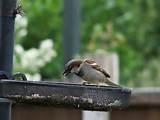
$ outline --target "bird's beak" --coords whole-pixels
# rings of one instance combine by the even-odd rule
[[[63,73],[63,76],[67,76],[67,73]]]
[[[64,69],[63,75],[66,76],[70,73],[67,69],[65,71]]]
[[[65,70],[63,72],[64,77],[65,75],[66,77],[66,73],[67,74]]]

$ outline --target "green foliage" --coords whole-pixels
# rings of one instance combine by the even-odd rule
[[[83,43],[88,46],[89,43],[89,48],[83,45],[83,51],[88,50],[93,51],[97,49],[105,49],[108,51],[115,51],[119,54],[120,58],[120,78],[122,84],[128,84],[132,86],[143,86],[148,85],[147,82],[151,84],[152,78],[152,69],[150,69],[152,65],[152,58],[156,59],[160,53],[160,46],[159,48],[160,42],[158,33],[160,27],[158,23],[160,19],[159,14],[158,16],[160,2],[158,1],[149,0],[145,1],[141,0],[135,0],[131,1],[125,0],[117,0],[119,1],[111,0],[102,0],[98,1],[92,1],[88,2],[84,1],[82,6],[83,8],[82,31]],[[147,68],[149,72],[148,79],[144,82],[140,82],[140,78],[144,80],[143,70]],[[160,79],[160,77],[156,77],[155,81]],[[149,67],[145,65],[149,63],[150,65]],[[155,75],[158,76],[158,71]],[[159,67],[154,69],[160,69]],[[157,81],[158,86],[159,85]]]
[[[160,1],[146,0],[131,0],[133,1],[125,0],[91,0],[87,1],[83,0],[81,3],[82,14],[81,21],[81,34],[82,44],[81,53],[87,52],[91,52],[95,51],[100,48],[111,52],[115,51],[119,54],[120,58],[120,77],[121,83],[125,85],[136,86],[143,86],[151,84],[152,80],[157,81],[160,79],[159,72],[153,72],[155,71],[159,71],[160,68],[158,68],[154,61],[158,64],[160,63],[157,59],[160,52],[160,34],[159,36],[160,27],[159,20],[160,22],[159,9]],[[27,29],[28,33],[21,42],[26,50],[32,47],[37,47],[41,40],[48,38],[53,39],[54,43],[54,47],[57,53],[57,57],[43,68],[41,70],[41,74],[46,78],[51,78],[59,77],[63,67],[62,39],[63,13],[63,0],[38,0],[34,1],[28,0],[23,0],[22,4],[24,7],[25,12],[28,19],[28,25]],[[145,76],[145,70],[147,70],[147,78],[143,76]],[[156,85],[160,85],[160,82],[156,82],[155,81]]]
[[[28,19],[27,34],[19,43],[20,43],[25,47],[23,48],[28,49],[34,47],[38,48],[39,45],[41,41],[47,38],[49,38],[53,39],[54,47],[54,48],[58,54],[57,55],[51,62],[47,63],[45,67],[41,68],[40,72],[41,70],[42,77],[48,78],[59,77],[63,67],[62,60],[63,62],[62,44],[62,40],[61,42],[62,36],[62,21],[63,21],[62,17],[63,5],[63,1],[61,0],[34,0],[36,1],[28,0],[22,0],[20,1],[23,7],[25,14],[25,15]]]

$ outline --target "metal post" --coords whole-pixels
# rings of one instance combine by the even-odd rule
[[[11,120],[11,106],[12,102],[10,100],[2,98],[0,98],[0,120]]]
[[[16,0],[1,0],[0,3],[0,71],[3,71],[8,73],[10,77],[12,75],[12,71],[13,57],[13,48],[14,40],[13,42],[14,26],[15,14],[14,14],[16,6]]]
[[[64,0],[64,37],[63,41],[64,51],[64,61],[66,62],[70,59],[74,57],[78,52],[79,54],[80,46],[80,0]]]

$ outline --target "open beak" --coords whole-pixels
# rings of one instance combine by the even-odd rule
[[[64,76],[68,75],[67,74],[64,70],[63,75]]]
[[[64,69],[63,76],[67,76],[70,72],[67,68],[65,71]]]

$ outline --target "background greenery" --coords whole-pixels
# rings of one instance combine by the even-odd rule
[[[82,43],[81,48],[81,54],[85,52],[93,52],[101,48],[105,50],[110,52],[115,51],[119,54],[120,58],[120,80],[121,84],[131,86],[160,86],[160,22],[159,24],[160,18],[159,14],[160,8],[160,1],[150,0],[98,0],[88,0],[90,1],[81,0],[81,39]],[[54,43],[54,48],[57,53],[57,56],[43,67],[39,70],[43,78],[59,78],[61,72],[63,68],[63,55],[62,44],[63,14],[63,0],[22,0],[21,3],[23,6],[25,14],[28,20],[27,30],[27,34],[19,40],[16,40],[23,46],[25,50],[29,49],[33,47],[38,47],[41,41],[46,38],[52,38]]]

